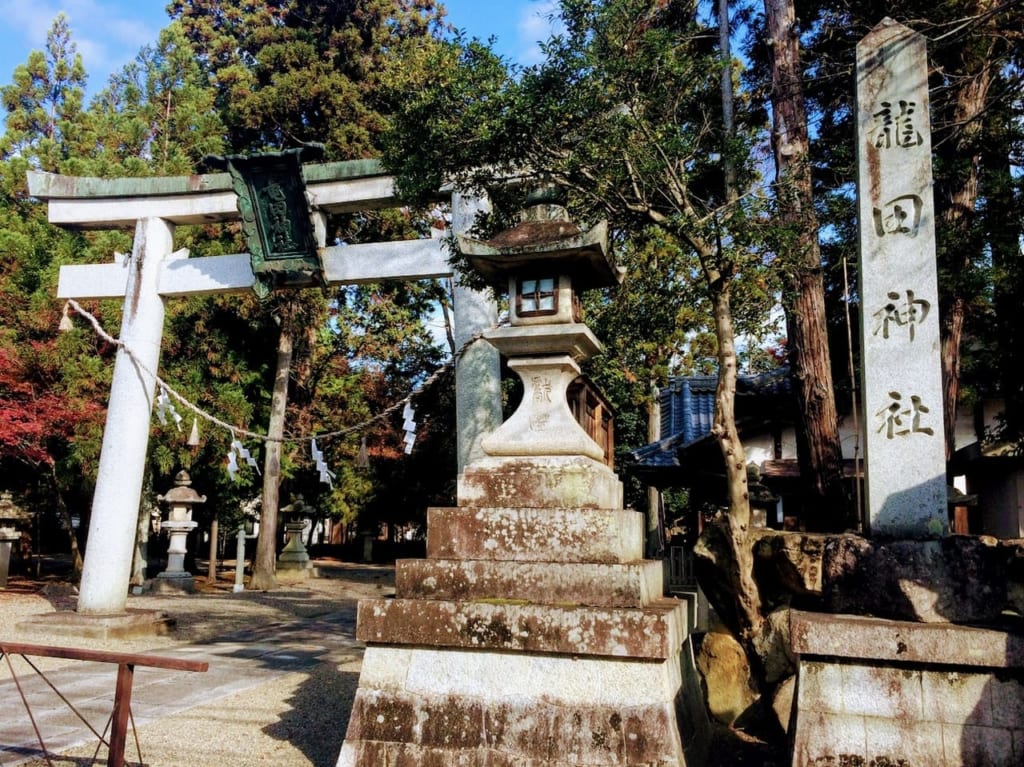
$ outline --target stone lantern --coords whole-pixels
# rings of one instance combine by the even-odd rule
[[[182,469],[175,477],[174,487],[164,495],[158,496],[157,500],[168,505],[168,518],[160,523],[160,528],[168,533],[169,539],[167,566],[164,572],[159,573],[154,583],[156,589],[162,591],[195,591],[193,575],[184,570],[184,561],[187,550],[187,535],[199,524],[192,520],[192,506],[206,502],[206,496],[200,496],[191,487],[192,482],[188,473]]]
[[[23,510],[14,503],[12,493],[8,491],[1,491],[0,496],[0,589],[6,589],[12,545],[21,539],[21,534],[16,525],[29,521],[30,513]]]
[[[523,400],[514,414],[480,443],[485,455],[467,464],[458,480],[458,508],[429,508],[427,557],[397,561],[395,596],[360,601],[356,637],[368,644],[339,765],[373,767],[383,763],[486,765],[694,765],[689,729],[678,718],[693,699],[682,681],[697,678],[681,653],[688,627],[684,603],[664,597],[662,560],[643,560],[644,514],[623,507],[622,484],[604,460],[604,450],[574,418],[566,393],[584,361],[602,346],[581,320],[577,299],[581,291],[617,283],[621,275],[609,258],[605,226],[580,231],[553,201],[540,199],[515,227],[487,241],[459,239],[459,248],[472,266],[501,290],[509,290],[510,324],[483,333],[523,381]],[[423,729],[408,722],[465,722],[452,737],[422,737]]]
[[[292,503],[280,509],[280,514],[288,519],[284,524],[286,543],[277,559],[277,569],[279,573],[284,572],[290,575],[297,575],[301,577],[306,577],[317,574],[317,570],[312,564],[311,560],[302,540],[302,534],[310,523],[310,519],[306,516],[314,510],[306,504],[301,494],[297,494]]]
[[[457,245],[472,267],[497,290],[509,294],[509,325],[485,331],[484,338],[498,349],[524,384],[523,400],[513,415],[480,443],[487,457],[468,466],[460,478],[459,505],[474,505],[482,501],[513,506],[572,507],[582,503],[611,509],[621,506],[621,482],[604,463],[604,451],[574,419],[565,392],[580,373],[580,363],[602,351],[602,344],[581,320],[579,296],[585,290],[617,285],[623,277],[609,255],[607,224],[602,222],[585,232],[571,222],[565,209],[547,188],[531,196],[518,224],[486,242],[460,236]]]

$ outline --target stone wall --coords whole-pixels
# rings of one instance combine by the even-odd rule
[[[942,624],[928,624],[793,611],[792,622],[793,647],[799,657],[793,760],[794,767],[941,767],[987,765],[1010,767],[1024,765],[1024,636],[1006,631]]]

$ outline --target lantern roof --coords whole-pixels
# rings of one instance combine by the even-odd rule
[[[192,483],[190,476],[186,471],[183,470],[178,472],[174,479],[175,486],[164,495],[158,496],[158,500],[166,503],[170,505],[179,504],[188,504],[205,503],[207,496],[202,496],[190,487]]]
[[[459,250],[467,259],[470,265],[491,285],[500,290],[506,289],[509,277],[514,275],[569,274],[577,291],[616,285],[622,281],[624,271],[616,266],[609,250],[607,221],[602,221],[585,232],[571,221],[565,208],[560,205],[543,202],[525,209],[518,224],[485,241],[461,235],[457,237]]]

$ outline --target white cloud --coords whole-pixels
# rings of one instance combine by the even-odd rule
[[[58,11],[53,6],[37,3],[26,3],[21,0],[0,0],[0,15],[4,20],[4,36],[18,39],[26,48],[26,60],[28,50],[42,49],[45,44],[46,35]]]
[[[10,68],[24,62],[30,50],[42,50],[45,46],[47,34],[58,14],[65,13],[71,30],[71,38],[83,60],[89,79],[90,91],[103,86],[111,73],[133,59],[142,46],[155,43],[159,30],[169,22],[162,3],[136,2],[120,0],[64,0],[60,2],[25,2],[21,0],[0,0],[0,15],[4,20],[3,38],[10,53],[20,52]]]
[[[543,59],[539,43],[546,40],[555,32],[563,28],[561,19],[556,16],[559,6],[558,0],[537,0],[528,4],[521,10],[516,30],[519,50],[517,59],[521,64],[530,65],[540,63]]]

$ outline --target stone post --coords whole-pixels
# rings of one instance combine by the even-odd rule
[[[934,224],[926,47],[924,37],[886,18],[857,45],[858,195],[860,230],[860,277],[863,403],[866,441],[866,495],[869,530],[874,535],[916,538],[943,535],[948,528],[940,341]]]
[[[125,614],[138,512],[141,496],[155,384],[154,376],[158,367],[164,316],[164,303],[158,292],[161,261],[172,253],[173,225],[157,217],[138,220],[128,275],[120,335],[123,345],[117,352],[102,445],[77,609],[81,615]]]

